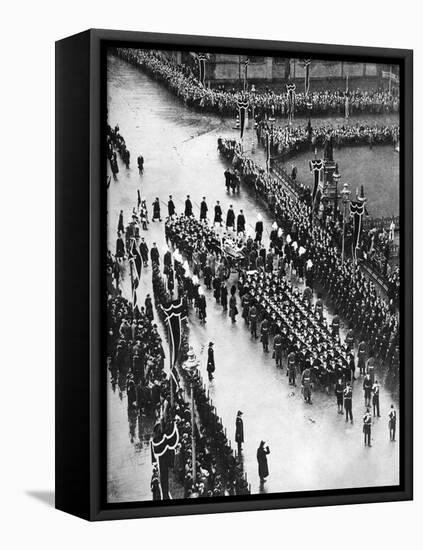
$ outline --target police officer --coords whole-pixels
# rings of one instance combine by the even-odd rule
[[[337,398],[338,414],[343,414],[343,404],[344,390],[344,386],[343,382],[341,378],[339,378],[336,384],[335,389],[335,393]]]
[[[371,395],[373,384],[371,378],[369,374],[366,374],[363,383],[364,396],[365,402],[365,406],[368,407],[370,406]]]
[[[303,371],[301,379],[303,396],[305,402],[311,404],[312,404],[311,399],[311,385],[312,383],[311,378],[311,374],[310,369],[307,368]],[[289,361],[289,356],[288,359]]]
[[[370,410],[368,407],[363,417],[363,425],[364,441],[364,445],[369,445],[367,446],[371,447],[371,429],[372,419],[371,415]]]
[[[375,381],[372,388],[373,396],[372,400],[373,406],[373,416],[381,417],[380,416],[380,404],[379,400],[380,394],[380,386],[377,380],[375,380]]]
[[[280,333],[279,332],[275,335],[274,340],[274,355],[277,367],[282,367],[282,337]]]
[[[249,315],[250,325],[250,329],[251,335],[255,338],[257,338],[257,309],[255,305],[253,305],[250,309]]]
[[[344,421],[348,422],[348,418],[350,418],[351,423],[353,423],[352,404],[352,389],[350,383],[351,382],[347,382],[343,395],[344,395],[344,407],[346,415],[346,420]]]
[[[263,351],[267,353],[268,353],[269,349],[268,350],[269,336],[269,324],[267,319],[265,318],[262,323],[261,326],[261,340],[263,347]]]

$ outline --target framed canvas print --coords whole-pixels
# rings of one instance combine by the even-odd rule
[[[404,50],[94,30],[56,42],[56,504],[62,510],[92,520],[404,500],[412,498],[412,51]]]

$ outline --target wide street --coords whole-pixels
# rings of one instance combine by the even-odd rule
[[[234,325],[214,299],[211,291],[207,291],[207,325],[200,325],[194,311],[190,315],[190,340],[200,360],[200,368],[206,382],[206,346],[210,340],[215,343],[216,374],[214,380],[206,385],[229,436],[233,440],[237,409],[243,410],[245,433],[243,460],[252,493],[296,491],[350,487],[394,485],[399,483],[399,444],[388,441],[388,408],[395,399],[382,385],[381,392],[381,418],[375,418],[372,433],[372,448],[364,447],[361,419],[365,410],[361,380],[355,381],[353,404],[355,424],[347,424],[343,416],[337,414],[336,398],[317,391],[310,406],[303,401],[299,387],[290,387],[284,370],[277,369],[270,353],[264,355],[260,342],[253,340],[240,315]],[[201,199],[205,195],[210,214],[219,199],[225,216],[230,203],[237,214],[242,207],[248,224],[254,226],[258,213],[262,214],[267,233],[273,221],[265,209],[243,185],[239,194],[227,195],[223,174],[226,165],[217,152],[217,137],[238,137],[233,121],[188,110],[162,86],[133,66],[115,57],[108,59],[108,122],[112,127],[117,123],[131,153],[131,167],[127,170],[119,160],[119,177],[111,182],[108,194],[108,248],[114,253],[119,212],[123,209],[125,226],[136,204],[138,188],[146,199],[151,219],[151,204],[156,196],[162,200],[162,219],[166,218],[168,194],[172,194],[178,213],[182,210],[186,196],[190,194],[197,217]],[[151,420],[143,416],[129,420],[125,391],[114,390],[108,381],[108,473],[109,497],[112,502],[150,499],[151,460],[150,449]],[[270,475],[266,484],[260,484],[257,472],[256,450],[262,438],[270,445],[269,463]],[[149,223],[149,230],[141,233],[150,247],[156,241],[161,253],[164,242],[164,222]],[[375,148],[367,153],[366,162],[371,163],[371,156],[382,154],[389,158],[386,177],[398,178],[395,173],[389,176],[396,161],[395,154]],[[148,291],[152,296],[151,271],[150,267],[143,269],[139,294],[143,301]],[[263,158],[263,151],[257,148],[254,130],[248,130],[245,139],[245,148],[253,149],[258,160]],[[140,153],[145,159],[145,171],[141,177],[138,173],[136,158]],[[300,175],[306,174],[305,159],[294,160]],[[163,328],[156,315],[157,323],[162,336],[168,364],[168,348]],[[130,298],[128,272],[124,281],[124,295]],[[386,204],[378,204],[378,209],[386,208]],[[331,318],[330,307],[324,313]],[[340,173],[344,165],[340,160]],[[364,181],[350,182],[358,185]]]

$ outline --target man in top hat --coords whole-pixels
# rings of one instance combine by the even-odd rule
[[[186,217],[191,217],[192,215],[192,204],[190,199],[190,195],[187,195],[187,198],[185,202],[185,212],[184,212]]]
[[[168,217],[172,219],[175,214],[175,206],[172,197],[172,195],[169,195],[168,208]]]
[[[236,419],[235,441],[236,441],[238,448],[238,455],[240,455],[242,450],[242,445],[244,441],[244,430],[242,416],[243,415],[242,411],[238,411]]]
[[[201,202],[200,205],[200,219],[201,221],[206,220],[207,216],[208,208],[205,197],[203,197]]]
[[[215,215],[214,216],[214,223],[217,224],[222,225],[222,211],[219,200],[218,202],[217,200],[215,207],[214,208]]]

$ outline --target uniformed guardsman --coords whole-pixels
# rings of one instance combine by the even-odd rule
[[[319,292],[318,297],[318,298],[315,305],[315,312],[321,321],[323,317],[323,303],[322,296]]]
[[[344,421],[348,422],[348,418],[350,418],[351,423],[353,423],[352,402],[352,390],[351,386],[349,382],[348,381],[344,390],[344,407],[346,415],[346,420]]]
[[[354,332],[352,328],[350,328],[347,332],[345,340],[345,344],[347,348],[348,351],[350,351],[354,349]]]
[[[251,335],[255,338],[257,338],[257,310],[255,305],[253,305],[250,309],[249,315],[250,325],[250,329]]]
[[[287,368],[289,380],[289,384],[293,386],[296,386],[296,380],[297,358],[297,354],[293,351],[288,355],[287,362]],[[311,392],[310,394],[310,399],[311,397]]]
[[[363,425],[364,441],[364,445],[369,445],[367,446],[371,447],[371,429],[372,419],[371,415],[370,410],[368,407],[363,417]]]
[[[192,215],[192,203],[188,194],[185,203],[185,212],[184,212],[186,217],[191,217]]]
[[[339,336],[340,323],[340,319],[338,313],[338,311],[335,311],[335,314],[332,320],[331,328],[332,330],[332,336],[335,337]]]
[[[268,350],[269,336],[269,324],[267,319],[265,318],[262,323],[261,326],[261,340],[263,347],[263,351],[267,353],[268,353],[269,349]]]

